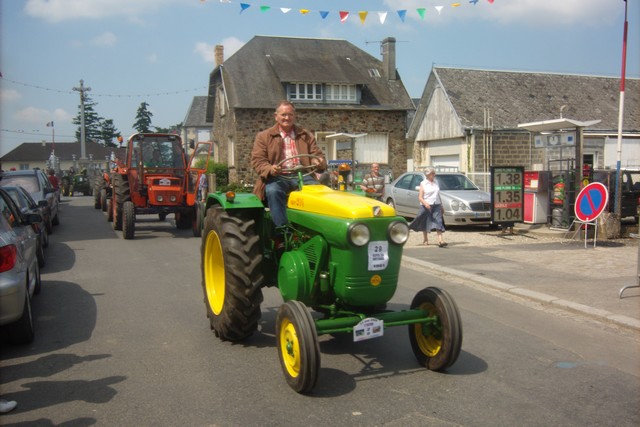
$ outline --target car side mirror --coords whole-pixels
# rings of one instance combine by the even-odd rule
[[[45,188],[44,191],[45,194],[48,194],[56,192],[56,189],[54,188]]]
[[[22,216],[23,223],[27,225],[30,225],[35,223],[39,223],[43,221],[43,219],[40,213],[29,213]]]

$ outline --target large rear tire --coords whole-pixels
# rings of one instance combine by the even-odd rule
[[[306,306],[299,301],[291,300],[280,306],[276,320],[276,333],[278,353],[282,369],[289,386],[299,393],[307,393],[315,386],[320,368],[320,352],[315,323]]]
[[[128,181],[123,175],[115,174],[114,177],[114,192],[112,206],[113,204],[113,230],[122,230],[123,224],[123,206],[125,202],[130,200],[130,189]]]
[[[425,310],[429,316],[437,316],[437,324],[415,324],[409,325],[409,333],[412,350],[419,363],[431,370],[438,371],[443,371],[455,363],[460,353],[463,335],[460,315],[456,304],[452,297],[444,290],[434,287],[428,287],[418,292],[411,303],[411,309],[419,308]]]
[[[135,222],[136,218],[135,213],[135,204],[131,201],[126,201],[123,205],[123,237],[128,240],[133,239],[135,234]]]
[[[204,300],[211,328],[221,340],[239,341],[248,337],[256,331],[261,314],[260,307],[263,297],[261,288],[264,280],[261,270],[262,254],[260,250],[259,237],[255,231],[255,220],[241,220],[230,215],[219,207],[208,208],[205,219],[201,249],[201,266]]]
[[[113,222],[113,214],[114,212],[112,199],[107,199],[106,203],[107,211],[106,209],[107,215],[107,222]]]
[[[99,194],[100,202],[100,207],[103,212],[106,212],[107,210],[107,192],[106,188],[102,188],[100,191],[100,196]]]

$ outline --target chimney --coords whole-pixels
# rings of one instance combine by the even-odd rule
[[[224,60],[224,46],[222,45],[216,45],[215,48],[215,66],[217,67],[223,64]]]
[[[383,72],[385,77],[390,80],[397,80],[396,71],[396,39],[393,37],[388,37],[382,41],[381,46],[383,65]]]

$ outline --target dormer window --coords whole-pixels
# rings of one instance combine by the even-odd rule
[[[333,103],[340,103],[355,104],[359,102],[358,86],[354,84],[341,84],[301,83],[288,83],[287,90],[288,100],[295,102]]]
[[[322,92],[322,84],[312,83],[292,83],[288,85],[288,90],[289,100],[294,101],[320,101],[323,99]]]

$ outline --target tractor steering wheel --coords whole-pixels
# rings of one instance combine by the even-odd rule
[[[283,168],[279,171],[282,172],[287,173],[296,172],[294,173],[301,172],[303,177],[310,175],[316,172],[319,168],[321,164],[313,164],[307,165],[307,166],[300,164],[291,168]],[[278,167],[287,162],[294,159],[306,158],[315,159],[319,160],[322,164],[322,159],[318,156],[310,154],[301,154],[299,155],[291,156],[284,159],[277,164]]]

